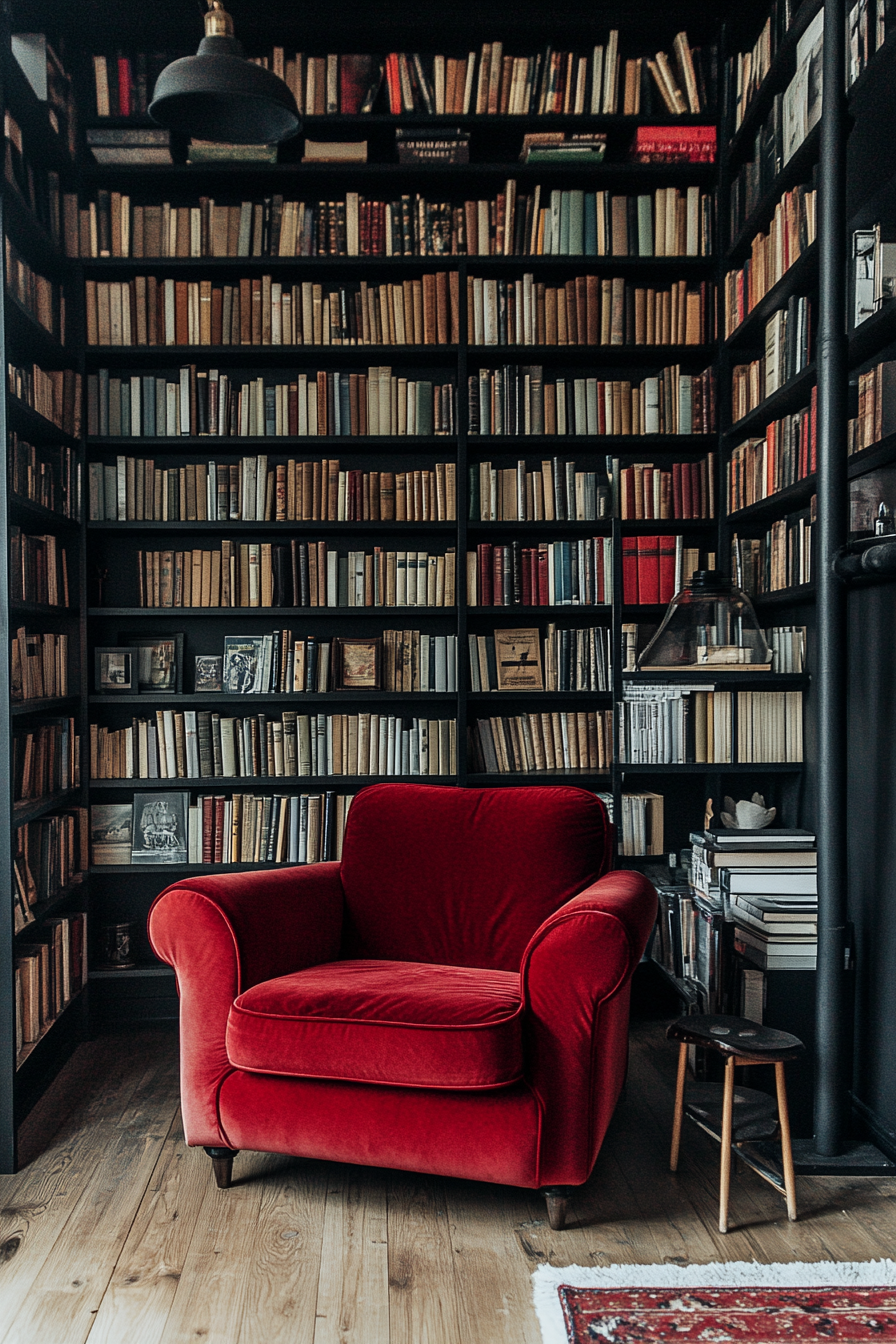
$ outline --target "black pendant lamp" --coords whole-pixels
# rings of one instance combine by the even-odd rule
[[[242,46],[235,38],[232,19],[224,9],[222,0],[208,0],[209,9],[205,16],[205,34],[196,55],[175,60],[160,73],[148,111],[154,122],[194,138],[243,144],[277,143],[293,136],[301,129],[301,121],[292,92],[280,77],[244,58]]]

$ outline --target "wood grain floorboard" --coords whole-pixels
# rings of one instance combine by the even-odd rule
[[[176,1038],[157,1033],[89,1043],[54,1090],[57,1105],[78,1094],[77,1108],[64,1120],[47,1105],[31,1136],[43,1135],[46,1150],[18,1175],[0,1178],[0,1344],[327,1344],[540,1344],[531,1298],[531,1273],[539,1265],[868,1259],[889,1254],[896,1239],[896,1181],[830,1178],[798,1178],[800,1220],[790,1225],[778,1194],[743,1167],[731,1185],[732,1232],[717,1232],[719,1148],[691,1125],[685,1132],[680,1171],[667,1171],[676,1052],[664,1042],[661,1022],[633,1023],[629,1081],[590,1181],[573,1197],[568,1231],[552,1232],[538,1192],[246,1152],[237,1159],[233,1189],[217,1191],[205,1153],[185,1146],[177,1107]]]
[[[387,1173],[346,1165],[332,1165],[328,1179],[316,1311],[314,1344],[390,1344],[388,1247],[387,1240]]]

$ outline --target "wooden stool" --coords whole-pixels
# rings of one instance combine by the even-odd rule
[[[670,1170],[677,1171],[683,1114],[721,1143],[719,1230],[725,1234],[728,1229],[728,1209],[732,1151],[785,1196],[789,1220],[797,1220],[794,1171],[784,1070],[785,1063],[801,1054],[806,1048],[797,1037],[738,1017],[718,1015],[684,1016],[667,1028],[667,1039],[680,1041],[670,1164]],[[714,1050],[725,1058],[724,1086],[691,1088],[685,1105],[685,1082],[688,1045]],[[752,1089],[734,1087],[735,1066],[775,1064],[776,1099]],[[772,1138],[780,1130],[783,1176],[753,1153],[741,1148],[745,1142]]]

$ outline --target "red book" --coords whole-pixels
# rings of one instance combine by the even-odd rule
[[[598,430],[598,434],[602,435],[607,432],[606,425],[605,382],[598,380],[597,387]]]
[[[658,537],[659,602],[668,603],[675,594],[675,576],[676,538],[672,535]]]
[[[659,538],[655,536],[641,536],[636,539],[637,573],[637,601],[639,605],[654,604],[660,602],[659,550]]]
[[[709,469],[707,460],[703,458],[697,466],[699,474],[700,492],[699,504],[700,502],[700,509],[699,514],[700,518],[705,519],[710,517],[709,500]]]
[[[297,436],[298,432],[298,387],[297,383],[290,383],[288,395],[288,432],[290,436]]]
[[[521,601],[524,606],[534,605],[533,599],[532,576],[532,560],[535,553],[534,548],[524,548],[522,553],[521,580]]]
[[[348,55],[344,54],[339,57],[340,97],[339,109],[341,114],[358,115],[372,84],[377,66],[376,57],[369,55]]]
[[[398,53],[390,53],[386,60],[386,79],[390,113],[394,115],[400,115],[402,111],[401,89],[398,57]]]
[[[504,569],[505,547],[496,545],[493,549],[493,565],[492,598],[491,605],[498,606],[504,606]]]
[[[817,470],[817,384],[812,387],[810,406],[810,444],[809,467],[810,474]]]
[[[623,602],[627,605],[638,605],[639,599],[638,538],[628,536],[623,538],[622,546]]]
[[[477,547],[478,565],[478,606],[492,606],[492,585],[491,581],[492,567],[491,544],[481,544]]]
[[[672,466],[672,515],[674,519],[679,519],[683,518],[682,491],[682,463],[676,461]]]
[[[213,863],[214,849],[214,799],[210,796],[203,796],[202,801],[202,863]]]
[[[213,850],[215,863],[224,863],[223,851],[224,847],[224,823],[225,801],[224,796],[214,796],[214,841]]]
[[[538,573],[538,582],[537,586],[538,598],[537,605],[544,606],[549,605],[549,591],[548,556],[547,543],[539,544],[537,559]]]
[[[621,518],[626,519],[635,519],[634,471],[632,467],[621,469]]]
[[[129,58],[120,56],[117,61],[119,116],[128,117],[132,115],[134,111],[132,96],[131,63]]]

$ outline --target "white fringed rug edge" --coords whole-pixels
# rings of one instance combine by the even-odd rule
[[[865,1286],[896,1286],[896,1260],[882,1259],[866,1262],[838,1262],[828,1261],[766,1264],[758,1262],[717,1262],[684,1266],[664,1264],[652,1265],[624,1264],[601,1267],[568,1266],[559,1268],[542,1264],[533,1275],[533,1300],[545,1344],[568,1344],[568,1336],[558,1293],[560,1285],[586,1288],[659,1287],[680,1288],[737,1287],[744,1286],[762,1288]]]

